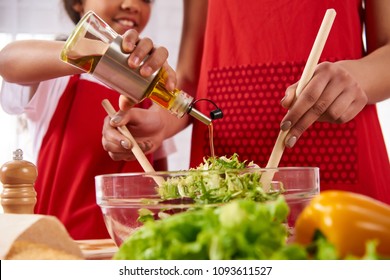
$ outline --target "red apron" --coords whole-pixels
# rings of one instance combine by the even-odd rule
[[[94,176],[111,173],[143,171],[137,161],[128,162],[112,160],[102,146],[102,133],[103,121],[107,114],[101,104],[103,99],[108,99],[117,108],[119,94],[99,84],[86,80],[79,79],[79,76],[73,76],[70,80],[68,85],[59,102],[46,134],[43,140],[37,163],[38,171],[38,176],[35,186],[37,193],[37,204],[35,210],[38,214],[54,215],[63,223],[70,234],[75,240],[109,238],[104,222],[101,210],[96,203]]]

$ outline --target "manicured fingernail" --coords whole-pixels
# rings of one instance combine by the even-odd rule
[[[166,88],[170,90],[173,91],[175,87],[173,82],[169,82],[169,84],[168,82],[166,86],[168,87]]]
[[[287,92],[281,100],[280,99],[280,103],[281,103],[285,100],[288,95]]]
[[[145,151],[149,151],[150,150],[152,146],[152,142],[148,140],[149,141],[145,141]]]
[[[142,75],[146,76],[150,76],[153,72],[152,68],[148,66],[146,66],[142,68]]]
[[[138,56],[134,56],[132,59],[132,61],[133,65],[138,66],[139,66],[139,64],[140,60]]]
[[[131,52],[135,49],[137,45],[135,44],[129,44],[129,51]]]
[[[288,139],[286,143],[286,147],[291,148],[294,146],[297,141],[297,137],[293,136],[292,137]]]
[[[111,120],[112,123],[117,124],[121,122],[122,118],[123,117],[118,116],[114,116]]]
[[[130,147],[130,145],[128,141],[122,140],[120,142],[121,146],[125,149],[129,149]]]
[[[144,143],[142,142],[137,142],[139,148],[143,151],[144,151]]]
[[[290,129],[291,125],[291,121],[286,121],[282,123],[280,128],[281,128],[282,131],[288,131],[286,130]]]

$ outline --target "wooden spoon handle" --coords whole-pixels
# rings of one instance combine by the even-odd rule
[[[311,79],[313,75],[323,49],[330,31],[336,15],[336,11],[333,9],[328,9],[326,12],[309,56],[301,77],[298,83],[296,94],[296,98],[301,93],[303,89]],[[281,130],[274,146],[268,162],[265,168],[277,168],[279,164],[281,158],[285,147],[285,140],[289,130],[285,131]],[[273,175],[271,172],[265,174],[272,174],[270,175],[266,175],[262,177],[263,186],[269,185],[272,179]]]
[[[147,172],[155,172],[155,171],[148,159],[143,152],[130,132],[126,126],[120,126],[122,127],[118,127],[118,130],[130,141],[132,145],[132,149],[131,149],[136,158],[146,173]],[[116,112],[115,110],[109,101],[109,100],[105,99],[102,101],[102,105],[106,111],[109,116],[112,117],[114,116]],[[152,176],[158,185],[161,185],[164,181],[165,180],[161,177],[156,176]]]

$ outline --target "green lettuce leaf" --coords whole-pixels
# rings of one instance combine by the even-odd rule
[[[279,196],[276,200],[265,203],[259,203],[248,200],[235,200],[217,208],[203,207],[199,209],[176,214],[164,219],[155,221],[148,221],[123,243],[113,259],[155,260],[160,259],[168,260],[179,259],[211,259],[218,260],[241,259],[276,259],[305,258],[306,253],[303,247],[287,245],[288,231],[283,222],[287,217],[289,211],[288,206],[283,196]]]

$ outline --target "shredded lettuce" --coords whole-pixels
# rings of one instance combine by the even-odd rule
[[[225,203],[234,199],[249,199],[255,201],[263,201],[274,200],[283,190],[272,190],[265,191],[262,186],[260,179],[262,173],[258,171],[254,172],[239,172],[246,168],[252,168],[259,167],[252,162],[240,161],[237,154],[234,154],[230,157],[216,157],[204,158],[204,162],[197,167],[189,170],[190,175],[170,178],[157,188],[158,193],[163,200],[183,198],[190,198],[197,204]]]

